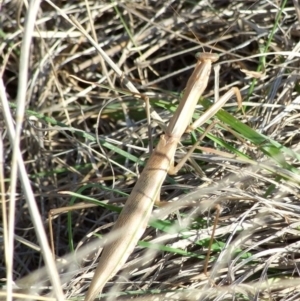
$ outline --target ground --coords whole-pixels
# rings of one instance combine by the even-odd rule
[[[299,293],[299,219],[300,213],[299,190],[299,36],[300,4],[296,1],[182,1],[62,1],[24,2],[4,1],[1,7],[1,64],[0,91],[1,167],[2,215],[1,226],[5,251],[1,261],[1,294],[5,295],[14,280],[14,293],[58,296],[61,288],[65,298],[83,300],[96,266],[101,241],[98,236],[109,232],[149,156],[149,147],[156,145],[164,127],[176,109],[195,66],[197,51],[218,53],[220,72],[212,70],[207,88],[199,101],[194,117],[200,116],[217,98],[233,87],[240,88],[244,108],[240,111],[234,97],[211,119],[191,133],[183,136],[175,158],[176,163],[212,122],[217,123],[209,131],[187,164],[174,176],[168,176],[162,187],[161,199],[170,203],[169,207],[155,209],[150,224],[137,247],[120,273],[105,286],[102,298],[115,300],[118,295],[123,301],[134,297],[162,300],[297,300]],[[212,243],[207,273],[204,273],[206,256],[215,220],[217,225]],[[94,40],[119,69],[119,74],[89,40]],[[147,120],[146,95],[151,107],[150,124]],[[48,254],[50,244],[54,253],[57,270]],[[12,155],[15,143],[20,149],[19,156]],[[216,208],[221,208],[220,218],[216,219]],[[53,286],[53,278],[59,280],[58,287]],[[54,270],[44,269],[45,262]],[[79,30],[81,25],[87,34]],[[45,233],[47,240],[41,241]]]

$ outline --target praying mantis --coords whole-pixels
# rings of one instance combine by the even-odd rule
[[[235,94],[240,108],[242,104],[242,98],[238,88],[232,88],[216,102],[197,120],[189,127],[190,123],[199,98],[206,88],[211,70],[212,63],[218,61],[218,55],[210,53],[196,54],[197,63],[193,72],[189,79],[183,96],[176,111],[170,120],[165,132],[161,137],[155,149],[152,153],[146,165],[125,204],[112,230],[113,238],[103,249],[98,265],[87,293],[85,297],[85,301],[92,301],[101,293],[104,286],[123,266],[134,249],[138,241],[143,234],[147,226],[155,202],[159,200],[160,190],[167,174],[175,174],[189,157],[185,156],[175,168],[174,164],[174,158],[177,146],[180,141],[182,135],[188,130],[194,129],[202,125],[210,118]]]

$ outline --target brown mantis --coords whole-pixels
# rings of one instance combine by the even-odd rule
[[[187,128],[192,129],[200,126],[210,118],[235,94],[240,108],[242,101],[241,94],[237,88],[232,88],[206,111],[199,119],[190,126],[189,125],[199,98],[206,88],[212,64],[218,60],[218,55],[209,53],[196,54],[198,61],[194,70],[188,81],[185,92],[175,113],[171,119],[167,127],[164,135],[162,135],[157,146],[153,152],[124,206],[122,211],[112,230],[114,237],[103,249],[100,260],[88,291],[85,297],[85,301],[91,301],[95,299],[102,290],[104,286],[120,269],[123,266],[135,247],[138,241],[146,229],[155,201],[159,200],[160,190],[167,174],[173,174],[177,172],[187,159],[187,156],[174,168],[174,157],[176,149],[181,137]]]

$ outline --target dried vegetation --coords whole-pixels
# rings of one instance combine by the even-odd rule
[[[98,206],[64,212],[53,215],[54,248],[59,268],[61,286],[66,298],[82,299],[92,277],[97,257],[88,244],[91,240],[98,242],[95,233],[105,234],[116,218],[117,212],[130,192],[147,157],[149,140],[145,109],[141,101],[126,88],[126,78],[117,76],[87,39],[63,14],[74,17],[104,50],[140,92],[149,96],[151,106],[166,123],[173,111],[195,63],[194,54],[199,51],[212,51],[220,54],[219,94],[234,86],[239,87],[243,95],[245,114],[236,111],[235,100],[214,118],[220,122],[207,137],[194,158],[198,165],[189,164],[175,177],[166,179],[162,191],[162,199],[173,201],[167,213],[156,209],[157,218],[146,231],[143,240],[119,275],[106,285],[105,293],[111,292],[112,299],[128,299],[138,296],[138,300],[212,300],[299,300],[299,230],[300,224],[299,177],[299,36],[300,4],[296,1],[134,1],[56,1],[55,6],[49,0],[40,3],[31,43],[25,103],[16,102],[21,82],[26,83],[20,71],[21,43],[25,33],[27,4],[8,0],[1,4],[1,75],[6,91],[1,87],[0,119],[2,160],[1,170],[2,214],[1,231],[6,232],[5,222],[12,191],[16,197],[14,234],[14,245],[4,247],[13,258],[13,279],[18,293],[47,295],[53,292],[37,237],[30,208],[20,181],[13,185],[13,159],[7,120],[16,122],[16,108],[25,107],[20,143],[22,156],[44,227],[50,242],[49,211],[84,202]],[[202,271],[215,214],[214,207],[216,203],[222,206],[209,263],[209,279]],[[203,107],[215,97],[214,74],[202,102]],[[176,158],[200,137],[199,131],[192,136],[186,136]],[[152,119],[151,135],[154,145],[162,131]],[[4,255],[1,260],[1,281],[7,285],[7,268]],[[176,202],[189,202],[191,207],[175,210]],[[13,117],[6,116],[4,94],[7,98]],[[77,256],[68,255],[66,261],[60,259],[73,251]],[[196,113],[202,114],[200,105]]]

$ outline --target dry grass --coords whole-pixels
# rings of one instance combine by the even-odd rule
[[[99,242],[94,233],[106,234],[117,217],[116,213],[134,184],[148,154],[148,134],[145,109],[141,101],[127,89],[124,77],[118,77],[86,38],[62,13],[74,17],[104,50],[140,92],[149,96],[152,107],[165,123],[173,111],[195,63],[194,53],[198,51],[212,51],[220,54],[219,94],[234,86],[241,88],[246,114],[236,113],[234,101],[215,117],[221,122],[205,140],[206,148],[193,155],[205,176],[193,165],[187,165],[175,178],[168,177],[162,189],[162,198],[173,201],[167,213],[158,209],[141,243],[118,276],[106,285],[103,298],[128,299],[138,295],[140,300],[215,300],[299,300],[299,221],[300,213],[299,190],[299,95],[299,5],[297,1],[182,1],[125,1],[55,2],[56,8],[48,0],[39,4],[32,1],[30,9],[33,14],[35,3],[39,9],[35,20],[34,16],[25,21],[28,11],[24,2],[4,1],[1,10],[1,80],[0,84],[1,134],[0,155],[3,163],[1,167],[2,215],[1,228],[3,240],[1,267],[2,297],[11,287],[11,278],[14,282],[14,293],[24,293],[30,300],[30,294],[61,298],[60,288],[67,299],[82,300],[90,282],[97,258],[92,250],[98,250]],[[98,203],[96,207],[74,210],[68,217],[65,213],[56,215],[53,224],[55,252],[60,282],[43,236],[43,228],[49,239],[48,211],[83,202]],[[203,274],[203,265],[214,218],[213,206],[217,202],[223,209],[217,229],[209,266],[210,278]],[[13,156],[13,142],[18,142],[20,132],[20,147],[26,173],[19,167],[18,180],[15,173],[16,167],[22,165],[21,156]],[[185,151],[201,134],[197,132],[192,136],[186,136],[181,151]],[[213,74],[203,102],[203,107],[214,95]],[[21,48],[22,41],[31,36],[30,56],[26,67],[26,48]],[[162,131],[152,119],[152,136],[154,145]],[[193,206],[175,211],[175,206],[187,201]],[[254,79],[240,70],[257,71],[258,79]],[[5,106],[10,105],[11,117]],[[16,135],[11,132],[16,124]],[[196,114],[202,114],[200,105]],[[93,248],[87,243],[94,240]],[[13,271],[8,265],[13,261]],[[34,208],[36,203],[40,216]]]

